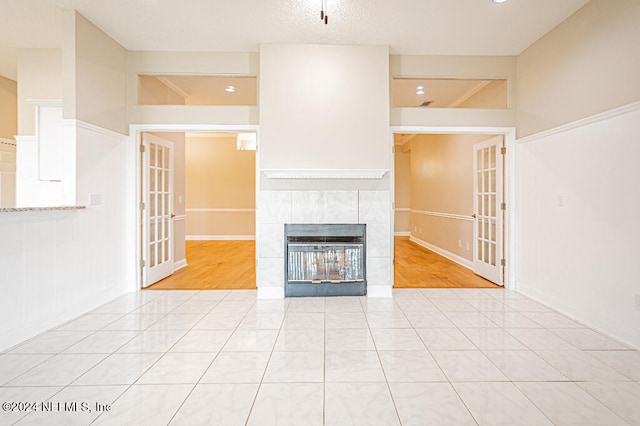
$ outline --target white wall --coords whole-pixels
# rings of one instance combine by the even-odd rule
[[[80,123],[75,130],[78,147],[78,194],[100,194],[102,204],[75,211],[57,211],[0,213],[0,337],[0,351],[94,308],[124,293],[135,289],[134,246],[131,237],[135,228],[132,224],[134,207],[126,200],[132,200],[131,183],[136,180],[130,171],[133,164],[127,164],[126,137]]]
[[[618,115],[601,117],[596,121],[521,140],[517,148],[516,167],[518,171],[517,242],[517,290],[571,315],[577,319],[640,348],[640,312],[634,306],[634,297],[640,297],[640,263],[638,259],[638,242],[640,238],[640,177],[638,166],[640,155],[640,104],[636,103]]]
[[[356,169],[379,168],[389,169],[392,161],[389,134],[388,46],[262,45],[260,55],[260,168],[271,169]]]

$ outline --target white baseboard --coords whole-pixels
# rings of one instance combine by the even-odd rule
[[[7,333],[0,334],[0,352],[11,348],[47,331],[58,327],[67,322],[83,315],[127,293],[126,291],[122,291],[114,292],[111,290],[89,297],[61,312],[50,315],[30,324],[25,325],[19,329],[14,329]]]
[[[184,259],[179,260],[175,262],[174,261],[173,270],[174,272],[188,266],[186,258]]]
[[[255,235],[188,235],[184,238],[188,241],[220,241],[224,240],[239,241],[248,241],[256,239]]]
[[[609,319],[602,318],[601,314],[595,312],[574,307],[569,305],[565,302],[554,300],[552,297],[539,291],[534,287],[518,282],[516,292],[528,297],[537,302],[564,315],[578,323],[625,345],[636,350],[640,349],[640,339],[636,330],[633,325],[629,326],[613,323]]]
[[[258,287],[257,292],[257,299],[284,299],[284,287]]]
[[[394,236],[399,237],[410,237],[411,235],[412,234],[408,231],[409,232],[396,232],[395,231]]]
[[[367,297],[374,298],[393,298],[393,291],[392,287],[388,286],[367,286]]]
[[[410,241],[414,242],[419,245],[440,255],[464,267],[469,269],[473,269],[473,263],[469,260],[448,251],[433,245],[427,242],[417,238],[414,236],[410,236]]]

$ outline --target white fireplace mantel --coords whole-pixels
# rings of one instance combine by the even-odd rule
[[[390,171],[387,169],[263,169],[262,171],[268,179],[273,179],[381,179]]]

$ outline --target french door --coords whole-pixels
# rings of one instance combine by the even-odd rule
[[[497,136],[474,146],[474,229],[473,272],[499,285],[503,285],[504,269],[503,263],[504,255],[503,249],[504,245],[503,235],[504,211],[503,197],[504,189],[504,158],[503,151],[504,143],[503,136]]]
[[[142,140],[142,200],[142,243],[143,287],[147,287],[173,273],[173,166],[173,146],[171,142],[150,134],[143,133]]]

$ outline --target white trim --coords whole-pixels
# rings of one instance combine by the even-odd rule
[[[444,257],[462,266],[471,270],[473,269],[473,262],[460,256],[426,242],[411,235],[410,241],[414,242],[419,245]]]
[[[21,142],[32,142],[36,141],[36,136],[34,135],[16,135],[15,138],[17,144]]]
[[[257,299],[284,299],[284,287],[257,287]]]
[[[409,237],[411,236],[411,232],[407,231],[408,232],[396,232],[395,231],[394,236],[399,237]]]
[[[185,239],[188,241],[222,241],[226,240],[235,241],[248,241],[257,239],[255,235],[186,235]]]
[[[167,76],[155,76],[155,78],[171,90],[172,90],[181,97],[186,98],[190,96],[190,94],[185,91],[177,85],[168,79]]]
[[[262,171],[268,179],[274,179],[381,179],[390,171],[387,169],[263,169]]]
[[[476,94],[488,85],[495,80],[485,80],[481,81],[468,91],[459,98],[450,104],[447,108],[457,108],[461,104],[466,101],[474,95]]]
[[[251,209],[247,208],[188,208],[185,210],[187,213],[192,212],[211,212],[215,213],[232,212],[252,212],[250,213],[257,212],[255,208]]]
[[[187,217],[186,215],[177,215],[173,217],[173,220],[174,222],[179,221],[185,221]]]
[[[409,208],[394,208],[395,212],[411,212],[411,209]]]
[[[35,99],[27,99],[26,102],[37,107],[42,107],[40,106],[49,107],[62,107],[63,105],[63,101],[58,99],[57,100]]]
[[[455,219],[467,221],[473,221],[473,216],[445,213],[440,212],[426,211],[410,209],[411,213],[425,215]]]
[[[516,144],[523,144],[554,135],[560,133],[610,119],[622,115],[640,110],[640,101],[607,111],[593,115],[589,117],[564,124],[560,126],[537,133],[520,139],[516,140]]]
[[[588,310],[577,309],[577,315],[572,313],[570,307],[563,303],[556,304],[554,300],[549,300],[546,294],[538,291],[537,288],[519,282],[517,292],[537,302],[566,316],[572,320],[614,340],[633,349],[640,349],[640,346],[634,343],[634,337],[632,331],[628,328],[621,328],[619,324],[615,324],[606,319],[603,319],[601,315]],[[584,318],[589,318],[594,319],[591,321],[585,321]],[[614,330],[613,332],[606,330]]]
[[[128,135],[100,127],[93,124],[78,120],[74,119],[63,119],[62,122],[63,126],[67,126],[74,125],[79,128],[102,134],[111,137],[122,138],[124,139],[129,137]]]
[[[389,286],[367,286],[367,297],[372,298],[393,298],[393,287]]]
[[[188,266],[188,264],[186,258],[173,262],[173,272],[177,271]]]

